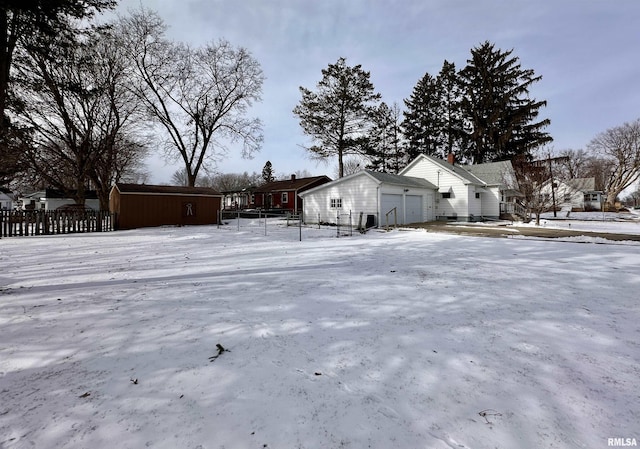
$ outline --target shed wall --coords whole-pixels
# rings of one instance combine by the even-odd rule
[[[112,193],[110,200],[110,210],[116,214],[116,229],[130,229],[168,225],[193,225],[218,224],[218,212],[221,208],[221,197],[172,194],[151,194],[143,193],[137,194],[123,193],[116,190]]]

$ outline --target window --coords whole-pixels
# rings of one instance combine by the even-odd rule
[[[256,195],[252,194],[250,196],[250,204],[255,204],[255,196]]]
[[[451,192],[442,192],[442,198],[451,198]]]
[[[587,202],[597,202],[598,200],[598,195],[594,193],[589,194],[589,193],[585,194],[584,195],[584,201]]]
[[[478,199],[480,199],[480,193],[478,192],[475,193],[475,198]]]
[[[282,204],[288,204],[288,192],[282,192],[281,199]]]
[[[331,198],[330,201],[330,207],[333,208],[341,208],[342,206],[342,199],[340,198]]]
[[[569,193],[565,193],[564,196],[564,202],[570,202],[571,200],[571,194]]]

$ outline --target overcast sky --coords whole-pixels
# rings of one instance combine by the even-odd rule
[[[385,102],[403,104],[417,82],[427,72],[437,76],[445,59],[456,64],[458,70],[465,66],[471,49],[488,40],[504,51],[513,49],[524,69],[533,69],[542,79],[531,91],[532,98],[548,101],[548,106],[541,111],[541,118],[549,118],[552,124],[547,130],[552,136],[554,149],[584,148],[595,135],[609,128],[640,118],[640,0],[272,0],[121,0],[117,11],[123,14],[141,4],[159,13],[169,27],[168,34],[172,39],[197,44],[222,38],[248,49],[260,63],[266,76],[262,101],[251,112],[263,121],[265,140],[261,151],[251,161],[232,156],[217,165],[222,173],[261,172],[266,161],[270,160],[277,175],[287,175],[305,169],[313,175],[326,174],[334,179],[337,163],[333,159],[326,165],[311,161],[302,146],[309,143],[292,111],[300,99],[299,86],[314,89],[321,76],[321,70],[345,56],[349,65],[361,64]],[[149,165],[154,183],[167,183],[179,165],[168,166],[157,156]]]

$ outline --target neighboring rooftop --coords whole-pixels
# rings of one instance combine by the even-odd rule
[[[298,190],[304,187],[323,181],[328,182],[332,180],[328,177],[323,175],[319,176],[302,178],[298,178],[293,174],[290,179],[275,181],[261,185],[254,192],[268,192],[285,191]]]
[[[117,183],[115,187],[122,193],[149,193],[172,194],[210,195],[220,196],[221,194],[213,188],[199,187],[169,186],[163,185],[133,184],[125,183]]]

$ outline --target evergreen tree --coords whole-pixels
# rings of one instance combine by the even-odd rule
[[[272,164],[270,161],[267,161],[264,166],[262,172],[262,178],[265,183],[269,183],[274,181],[274,178]]]
[[[404,100],[406,109],[402,126],[407,143],[407,152],[409,159],[413,159],[419,154],[423,153],[428,155],[439,156],[441,145],[441,122],[439,114],[439,104],[437,80],[427,72],[417,83],[409,99]]]
[[[377,171],[388,173],[397,173],[407,162],[406,154],[404,149],[401,129],[400,124],[401,110],[396,102],[391,108],[383,101],[377,110],[374,118],[375,124],[369,140],[369,147],[368,154],[370,161],[367,168]]]
[[[454,64],[445,60],[437,79],[438,105],[438,112],[440,128],[440,137],[438,140],[441,146],[440,155],[444,157],[449,153],[456,153],[457,159],[462,160],[462,155],[464,152],[462,135],[464,135],[464,120],[461,109],[462,94],[457,72]]]
[[[546,106],[546,101],[537,101],[529,97],[529,89],[535,83],[541,80],[542,76],[535,76],[534,70],[522,68],[517,57],[512,56],[513,50],[503,52],[487,41],[480,46],[472,49],[467,65],[459,74],[464,96],[462,103],[462,110],[471,127],[466,137],[468,146],[465,155],[466,159],[474,164],[492,161],[511,159],[516,156],[529,155],[532,150],[552,141],[551,136],[542,130],[551,122],[547,119],[537,121],[540,107]]]
[[[318,84],[315,92],[300,86],[302,98],[299,104],[294,108],[293,113],[298,116],[303,132],[313,138],[315,144],[306,149],[316,158],[323,160],[337,155],[339,176],[344,177],[344,156],[351,154],[358,155],[365,154],[368,146],[366,140],[372,124],[372,116],[381,95],[374,92],[374,87],[370,80],[370,73],[362,69],[361,65],[347,66],[345,58],[339,58],[335,64],[330,64],[327,69],[322,70],[322,79]]]

